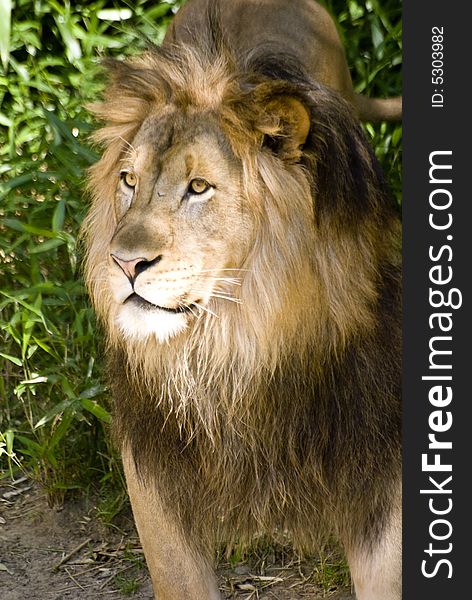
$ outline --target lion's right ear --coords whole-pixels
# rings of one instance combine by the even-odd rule
[[[258,128],[263,135],[262,145],[268,148],[284,160],[292,162],[299,160],[302,148],[306,141],[311,128],[311,119],[309,109],[299,98],[284,94],[276,94],[266,100],[264,104],[264,113],[265,119],[258,124]]]

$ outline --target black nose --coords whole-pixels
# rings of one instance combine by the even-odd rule
[[[119,266],[131,282],[133,284],[138,275],[147,269],[158,263],[163,257],[160,255],[151,260],[142,257],[131,259],[124,259],[112,253],[111,255],[113,259]]]

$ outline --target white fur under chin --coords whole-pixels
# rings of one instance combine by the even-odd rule
[[[124,336],[136,340],[145,340],[153,336],[161,343],[163,343],[184,330],[187,326],[187,317],[183,314],[176,314],[161,310],[144,310],[131,305],[122,305],[119,310],[116,319],[118,327]]]

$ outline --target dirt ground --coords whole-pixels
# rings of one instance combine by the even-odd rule
[[[96,516],[96,510],[92,500],[68,501],[60,512],[50,509],[41,490],[23,478],[13,483],[0,483],[0,595],[3,600],[100,600],[108,598],[112,600],[152,600],[153,594],[142,551],[130,514],[121,518],[119,525],[105,526]],[[321,586],[314,576],[319,562],[306,560],[302,561],[288,554],[281,557],[279,553],[274,557],[265,556],[254,564],[241,563],[237,565],[221,564],[217,571],[222,598],[244,600],[319,600],[328,598],[332,600],[349,600],[349,590],[339,588],[326,582]]]

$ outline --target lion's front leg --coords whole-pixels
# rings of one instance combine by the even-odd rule
[[[220,600],[220,596],[212,570],[203,557],[198,555],[186,539],[175,516],[167,510],[163,510],[157,491],[144,483],[138,478],[130,450],[126,449],[122,452],[123,462],[129,495],[138,532],[152,580],[156,600]]]
[[[365,540],[347,552],[351,574],[356,592],[356,600],[401,600],[402,594],[402,580],[401,575],[402,565],[401,491],[393,503],[389,521],[385,525],[384,529],[379,539],[374,542]]]

